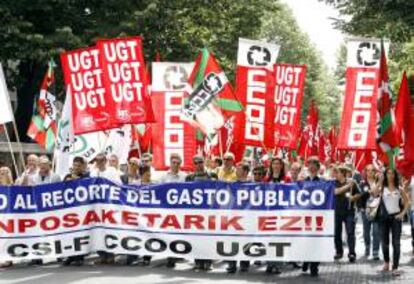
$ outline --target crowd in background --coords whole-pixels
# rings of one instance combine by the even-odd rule
[[[351,164],[326,163],[322,166],[317,157],[311,157],[305,162],[289,162],[277,156],[267,161],[246,159],[236,164],[233,153],[224,153],[223,158],[217,157],[209,159],[197,155],[193,157],[194,171],[190,173],[181,172],[182,159],[179,155],[170,155],[170,169],[163,172],[156,171],[152,165],[152,156],[147,152],[139,159],[132,156],[126,165],[120,165],[118,157],[101,153],[89,164],[81,157],[74,157],[69,174],[61,177],[53,172],[51,162],[47,156],[28,155],[24,173],[14,181],[9,167],[0,167],[0,185],[38,185],[89,177],[101,177],[120,184],[142,184],[212,180],[219,180],[229,182],[250,182],[287,183],[299,181],[335,180],[335,231],[334,235],[335,261],[344,257],[343,227],[345,229],[348,261],[352,263],[357,260],[355,230],[358,213],[361,216],[365,249],[364,259],[372,258],[375,262],[383,259],[382,272],[391,271],[394,276],[400,275],[399,265],[401,250],[402,223],[407,219],[411,222],[412,252],[414,258],[414,177],[404,178],[391,168],[377,169],[371,164],[366,166],[363,172],[356,171]],[[127,265],[136,265],[148,266],[151,261],[151,256],[128,255],[123,259]],[[96,264],[111,264],[123,257],[99,250]],[[319,271],[319,263],[306,263],[290,263],[296,268],[301,268],[304,272],[309,271],[312,276],[317,276]],[[194,269],[198,271],[207,271],[212,269],[212,259],[196,259]],[[267,273],[281,274],[282,266],[280,262],[269,261],[265,263]],[[83,265],[85,256],[81,255],[59,260],[64,265]],[[237,272],[237,261],[229,261],[227,265],[227,273]],[[245,272],[249,270],[250,261],[240,261],[240,271]],[[167,258],[167,267],[173,268],[180,259]],[[43,264],[41,259],[33,259],[30,264]],[[11,262],[0,264],[2,268],[12,266]],[[392,257],[390,257],[390,238],[392,247]]]

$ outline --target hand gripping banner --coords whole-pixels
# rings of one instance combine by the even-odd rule
[[[156,123],[152,124],[152,130],[155,135],[153,141],[153,153],[154,167],[159,170],[167,170],[170,165],[170,154],[178,154],[182,159],[182,169],[190,171],[193,167],[192,157],[196,154],[196,132],[195,128],[183,119],[182,108],[185,99],[188,95],[186,88],[188,77],[191,73],[194,65],[193,63],[184,63],[154,62],[152,65],[152,99],[157,111],[155,113]]]
[[[292,184],[203,182],[185,183],[174,183],[140,186],[121,186],[102,179],[85,179],[31,187],[0,187],[0,262],[33,259],[56,258],[102,251],[118,254],[152,255],[193,259],[292,261],[331,261],[333,256],[334,212],[334,182],[301,182]]]
[[[234,137],[235,142],[247,145],[261,147],[265,146],[272,149],[274,145],[274,116],[275,112],[273,95],[274,83],[274,75],[273,71],[279,50],[279,45],[245,39],[239,38],[236,78],[236,95],[244,108],[244,112],[236,116],[235,124]]]
[[[337,147],[339,149],[359,150],[368,149],[376,150],[376,129],[378,86],[379,69],[381,49],[380,39],[350,39],[347,44],[347,61],[346,78],[345,97]],[[386,44],[387,49],[390,44]]]

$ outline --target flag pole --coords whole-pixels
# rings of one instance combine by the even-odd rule
[[[221,159],[223,159],[223,148],[222,141],[221,137],[222,139],[221,131],[218,132],[218,136],[219,142],[218,140],[219,144],[219,147],[220,151]]]
[[[16,174],[17,177],[21,176],[20,175],[20,174],[15,158],[13,150],[11,143],[10,137],[7,129],[6,124],[3,124],[3,128],[4,128],[8,144],[12,160]]]
[[[23,152],[23,148],[20,139],[15,120],[14,116],[13,114],[13,118],[12,123],[14,132],[16,139],[16,140],[18,147],[19,152],[21,161],[22,163],[22,167],[26,166],[25,165],[25,162]]]

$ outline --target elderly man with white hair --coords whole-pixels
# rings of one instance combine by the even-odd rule
[[[52,164],[48,157],[46,156],[41,156],[38,161],[38,170],[36,174],[28,175],[26,175],[23,179],[21,184],[24,185],[29,185],[31,186],[45,184],[60,182],[61,180],[60,176],[59,175],[52,172]]]

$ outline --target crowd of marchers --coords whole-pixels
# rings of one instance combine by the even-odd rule
[[[276,156],[267,161],[244,159],[237,164],[233,153],[225,153],[222,158],[217,157],[208,159],[198,155],[193,157],[194,172],[188,173],[181,171],[182,161],[180,155],[170,155],[170,169],[163,172],[156,171],[152,165],[152,156],[147,153],[140,158],[131,157],[125,167],[120,167],[118,156],[101,154],[97,155],[91,163],[87,163],[82,157],[74,157],[69,173],[62,177],[53,172],[51,162],[47,156],[27,155],[24,173],[14,180],[10,168],[5,166],[0,168],[0,185],[27,185],[31,186],[91,177],[101,177],[120,184],[132,184],[139,185],[155,183],[202,181],[207,180],[217,180],[229,182],[246,182],[289,183],[299,181],[335,180],[335,201],[334,244],[335,249],[334,258],[337,262],[345,256],[344,248],[347,248],[347,257],[350,263],[357,262],[355,229],[357,220],[362,220],[365,254],[362,259],[378,261],[383,261],[382,272],[391,272],[394,277],[400,275],[402,224],[408,219],[411,225],[412,253],[414,258],[414,175],[410,178],[403,177],[395,170],[391,168],[378,169],[371,164],[366,166],[362,172],[358,172],[351,164],[321,164],[317,157],[310,157],[304,163],[290,162]],[[97,265],[111,264],[121,262],[127,265],[149,266],[151,262],[151,256],[124,255],[120,256],[98,250],[98,258],[93,262]],[[305,272],[309,271],[312,276],[318,276],[320,263],[283,263],[275,261],[268,261],[265,263],[255,262],[254,265],[264,265],[268,274],[280,274],[286,265],[291,265]],[[250,261],[228,261],[226,269],[228,273],[235,273],[238,269],[242,272],[248,272]],[[213,259],[194,259],[194,269],[198,271],[208,271],[212,269]],[[83,266],[85,255],[80,255],[57,260],[63,265]],[[169,257],[166,261],[167,267],[172,268],[182,259]],[[32,259],[29,265],[42,265],[42,259]],[[0,263],[1,268],[13,266],[12,262]],[[346,247],[344,243],[343,227],[346,233]],[[392,256],[390,256],[390,241],[392,248]]]

